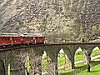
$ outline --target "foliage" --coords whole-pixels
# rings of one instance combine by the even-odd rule
[[[10,66],[10,64],[8,64],[8,75],[11,75]]]
[[[77,42],[82,40],[80,39],[84,39],[85,42],[90,41],[88,40],[94,39],[99,36],[100,36],[100,24],[99,11],[100,13],[99,4],[99,0],[49,0],[37,0],[39,1],[32,0],[26,1],[22,0],[18,1],[14,0],[1,0],[0,3],[0,32],[14,32],[25,33],[23,32],[41,33],[45,34],[46,37],[48,41],[47,42],[51,43],[55,43],[72,42]]]
[[[64,55],[60,55],[58,58],[58,67],[65,65],[65,56]]]
[[[27,56],[26,61],[26,68],[28,73],[30,73],[30,66],[31,68],[30,63],[29,56]]]
[[[100,73],[99,69],[100,70],[99,66],[100,68],[100,63],[99,65],[100,62],[98,61],[92,61],[92,65],[91,72],[87,72],[87,65],[81,64],[82,65],[75,68],[77,69],[71,70],[67,70],[63,71],[65,70],[61,71],[64,72],[59,75],[95,75],[95,74],[99,75]]]
[[[46,71],[48,68],[48,64],[47,59],[48,61],[47,56],[46,58],[42,60],[42,71],[45,72],[46,72]]]
[[[76,61],[85,60],[85,56],[83,52],[79,52],[81,53],[76,53],[75,58]]]
[[[100,55],[100,50],[96,50],[92,51],[92,56],[95,56]]]

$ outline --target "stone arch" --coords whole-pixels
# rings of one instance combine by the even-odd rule
[[[92,61],[96,59],[100,58],[100,48],[98,47],[96,47],[92,50],[91,55],[91,59]]]
[[[100,49],[100,45],[96,46]]]
[[[61,49],[60,51],[59,49],[58,58],[57,56],[58,62],[57,61],[58,65],[58,69],[59,75],[63,69],[64,70],[65,70],[67,66],[67,62],[65,61],[67,61],[66,56],[68,55],[65,54],[63,49]]]
[[[83,47],[85,48],[83,48],[86,58],[86,60],[88,72],[90,72],[91,64],[91,55],[93,48],[94,50],[95,45],[84,45]]]
[[[0,57],[0,73],[1,75],[5,75],[5,66],[3,61]]]
[[[64,58],[64,52],[62,48],[60,51],[59,49],[58,58],[58,66],[63,66],[61,65],[65,62],[62,60],[64,60],[63,56]],[[63,59],[60,59],[61,58]],[[62,62],[62,63],[61,64],[61,62]]]
[[[68,58],[70,62],[71,68],[72,69],[76,68],[75,67],[75,60],[74,59],[75,53],[78,47],[77,45],[69,45],[65,47],[64,50],[64,51]]]
[[[48,57],[46,52],[45,50],[42,56],[42,74],[47,74],[48,70]]]
[[[30,47],[28,52],[30,55],[30,67],[31,65],[30,71],[30,75],[36,75],[34,74],[42,75],[42,63],[41,65],[42,59],[42,55],[44,50],[42,49],[45,49],[40,46],[36,47]]]
[[[81,62],[82,64],[86,63],[86,57],[84,52],[81,48],[80,46],[76,51],[75,54],[74,58],[75,60],[75,65],[76,67],[80,65]]]
[[[58,66],[57,59],[59,50],[60,49],[55,46],[50,46],[52,47],[47,47],[45,50],[47,54],[48,58],[48,67],[49,67],[47,71],[48,74],[46,75],[58,75]]]

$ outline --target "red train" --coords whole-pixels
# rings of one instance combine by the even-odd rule
[[[5,45],[18,44],[31,44],[29,43],[36,44],[44,44],[45,42],[45,38],[42,34],[38,34],[37,32],[37,34],[27,33],[22,34],[14,33],[2,33],[0,36],[0,45]]]

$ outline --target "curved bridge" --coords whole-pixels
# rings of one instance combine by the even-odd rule
[[[88,71],[90,71],[91,57],[92,50],[96,47],[99,47],[100,49],[100,43],[68,43],[64,44],[45,44],[35,45],[33,44],[29,45],[19,45],[8,47],[4,47],[0,48],[0,74],[5,75],[7,75],[8,68],[8,64],[12,65],[11,66],[11,75],[29,75],[24,73],[26,73],[26,69],[25,65],[27,56],[29,56],[30,60],[31,69],[30,70],[30,75],[40,75],[44,74],[42,72],[42,66],[41,64],[42,60],[42,56],[45,50],[45,52],[46,52],[49,59],[48,58],[49,66],[48,64],[49,69],[48,70],[48,74],[46,75],[58,75],[58,71],[57,60],[58,54],[61,49],[63,49],[65,53],[68,57],[69,60],[71,64],[71,68],[74,69],[75,69],[75,62],[74,58],[76,50],[80,47],[81,47],[85,54],[87,59]]]

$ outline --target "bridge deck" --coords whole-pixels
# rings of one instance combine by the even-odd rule
[[[8,45],[1,45],[0,47],[0,51],[8,51],[12,49],[17,49],[30,47],[37,46],[54,46],[61,45],[59,46],[64,45],[100,45],[100,43],[64,43],[62,44],[20,44]]]

